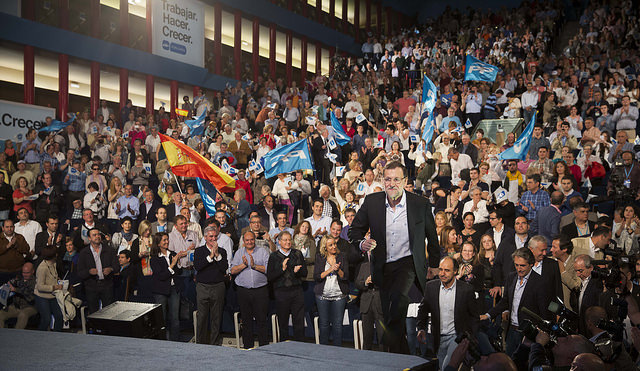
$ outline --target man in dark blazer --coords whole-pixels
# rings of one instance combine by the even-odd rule
[[[257,212],[261,219],[262,224],[268,231],[275,228],[276,216],[276,211],[274,207],[275,204],[274,199],[272,196],[269,195],[264,197],[262,205]],[[273,220],[273,223],[270,221]]]
[[[559,298],[563,301],[562,281],[558,261],[552,258],[546,257],[547,245],[548,245],[546,240],[543,236],[538,235],[531,237],[527,247],[530,249],[534,256],[535,261],[533,270],[541,276],[543,280],[545,289],[549,296],[549,301]]]
[[[431,319],[431,331],[434,341],[434,349],[437,349],[437,355],[441,369],[448,364],[454,349],[457,347],[456,336],[465,332],[476,333],[478,325],[478,315],[474,291],[472,286],[455,278],[459,267],[458,261],[446,255],[441,261],[439,267],[439,280],[432,280],[426,283],[423,300],[420,304],[417,318],[418,340],[424,344],[426,337],[427,322],[429,314]]]
[[[385,192],[372,193],[366,197],[349,230],[349,237],[352,244],[364,252],[371,250],[373,266],[372,279],[374,284],[380,288],[382,308],[386,324],[383,342],[392,353],[408,353],[408,346],[405,336],[406,326],[405,322],[409,301],[408,292],[417,277],[421,289],[425,288],[425,281],[435,276],[439,265],[440,250],[430,203],[427,199],[403,190],[407,180],[406,168],[396,161],[387,164],[384,171]]]
[[[470,136],[467,134],[463,134],[461,139],[461,143],[456,147],[461,154],[467,154],[471,159],[475,167],[477,165],[478,157],[478,150],[475,145],[471,143]]]
[[[503,320],[509,323],[507,332],[505,353],[511,357],[522,340],[523,334],[517,330],[524,319],[532,320],[532,317],[523,312],[521,308],[526,308],[541,317],[550,320],[552,316],[548,310],[548,296],[545,290],[543,279],[532,269],[535,262],[534,256],[528,248],[522,248],[517,250],[512,254],[513,262],[516,271],[511,273],[505,281],[505,289],[501,300],[486,314],[480,316],[480,320],[494,319],[501,315]],[[517,305],[513,306],[515,301]]]
[[[559,235],[559,227],[562,215],[561,214],[560,206],[562,205],[564,198],[563,192],[555,191],[551,193],[550,201],[551,203],[549,206],[541,208],[536,214],[531,226],[531,233],[534,235],[542,235],[547,239],[548,247],[550,250],[552,241]]]
[[[589,220],[588,219],[589,207],[585,202],[580,202],[574,205],[573,212],[575,218],[573,222],[565,226],[561,230],[561,235],[568,240],[572,240],[573,238],[589,236],[595,228],[595,223]]]
[[[503,223],[502,212],[499,210],[495,210],[489,213],[489,221],[491,228],[486,233],[491,235],[496,243],[497,250],[495,254],[494,264],[492,270],[492,276],[494,280],[494,287],[490,291],[494,298],[496,293],[500,293],[500,287],[504,286],[505,279],[510,273],[514,271],[514,267],[511,258],[512,253],[516,250],[515,235],[515,231],[512,227],[508,226]]]
[[[586,317],[586,310],[590,307],[599,305],[601,295],[603,291],[602,281],[591,276],[593,269],[591,256],[584,254],[576,256],[573,266],[577,276],[581,280],[581,284],[577,290],[573,291],[572,300],[572,306],[579,315],[579,329],[581,334],[590,337],[587,330]]]
[[[149,188],[144,194],[144,200],[140,203],[139,210],[139,216],[138,221],[146,220],[145,219],[151,223],[155,222],[157,220],[156,213],[157,209],[161,206],[161,202],[156,198],[154,196],[154,192]]]
[[[46,226],[45,230],[36,234],[35,244],[34,245],[35,253],[38,257],[35,266],[37,267],[41,261],[41,254],[44,248],[49,247],[54,247],[57,253],[57,269],[60,277],[64,276],[62,260],[65,254],[65,239],[63,234],[59,233],[58,229],[59,225],[59,220],[57,215],[49,215],[47,218]]]
[[[113,273],[118,271],[119,265],[115,250],[107,245],[102,243],[102,237],[101,233],[98,229],[94,228],[88,231],[90,243],[86,248],[80,251],[78,261],[78,275],[83,281],[87,301],[90,313],[97,312],[101,301],[103,308],[114,302]]]

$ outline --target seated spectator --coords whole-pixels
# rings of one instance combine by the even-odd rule
[[[8,300],[8,304],[4,309],[0,310],[0,328],[6,327],[6,320],[14,318],[17,318],[15,329],[22,329],[26,328],[29,319],[38,313],[35,304],[35,296],[34,292],[36,284],[36,278],[34,272],[34,266],[32,262],[28,262],[23,265],[21,274],[12,279],[8,282],[10,290],[13,294]]]

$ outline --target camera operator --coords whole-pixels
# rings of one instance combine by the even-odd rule
[[[575,357],[583,353],[594,353],[594,346],[587,338],[581,335],[573,335],[558,337],[555,345],[550,344],[551,337],[545,332],[539,331],[535,338],[535,342],[531,344],[529,356],[529,370],[544,369],[541,367],[551,365],[553,369],[569,369],[571,366]],[[551,362],[545,349],[548,345],[552,345],[551,350],[553,362]]]
[[[580,279],[581,283],[577,290],[573,293],[572,300],[576,303],[572,303],[572,307],[577,309],[576,311],[580,317],[579,329],[581,334],[588,336],[586,329],[585,319],[585,312],[589,307],[598,305],[598,301],[603,291],[602,281],[596,278],[592,278],[591,274],[593,270],[590,255],[583,254],[576,257],[574,264],[574,269],[578,278]]]
[[[634,159],[635,155],[632,151],[625,150],[621,155],[622,161],[620,164],[617,160],[616,165],[612,171],[608,185],[608,195],[614,197],[615,201],[624,200],[631,201],[640,199],[638,192],[640,188],[640,165],[636,167],[637,163]]]
[[[628,284],[630,273],[630,268],[628,263],[621,262],[617,267],[615,265],[610,269],[609,274],[605,279],[605,285],[607,289],[600,297],[600,305],[604,307],[609,317],[615,322],[621,324],[626,318],[628,314],[632,314],[638,312],[638,308],[635,300],[632,296]]]
[[[480,357],[477,361],[473,360],[469,361],[471,357],[468,351],[471,344],[470,340],[465,338],[460,342],[451,355],[450,361],[443,370],[446,371],[452,371],[459,370],[461,366],[464,362],[467,367],[473,366],[473,371],[516,371],[517,369],[516,365],[513,360],[504,353],[496,352]],[[465,370],[469,368],[461,368]]]
[[[606,365],[608,365],[607,369],[611,369],[611,365],[617,370],[634,370],[636,369],[631,358],[622,343],[614,341],[612,334],[600,327],[607,327],[608,322],[606,312],[604,308],[599,306],[592,306],[586,310],[585,317],[587,336],[590,336],[589,341],[593,343],[595,347],[595,354],[599,355]]]

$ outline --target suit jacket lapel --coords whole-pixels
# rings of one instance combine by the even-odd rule
[[[409,238],[410,248],[413,253],[413,239],[416,221],[418,219],[417,215],[417,207],[411,202],[409,202],[409,196],[407,192],[405,192],[406,202],[406,207],[407,219]]]

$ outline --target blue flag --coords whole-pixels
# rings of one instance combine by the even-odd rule
[[[52,121],[50,125],[42,128],[37,131],[41,132],[56,132],[65,128],[68,126],[75,120],[76,116],[75,114],[72,114],[72,116],[68,121],[64,122],[54,119]]]
[[[535,125],[536,117],[535,111],[531,120],[525,129],[520,136],[515,142],[513,146],[500,153],[497,157],[501,160],[516,159],[521,160],[525,160],[530,147],[533,130]]]
[[[332,111],[330,113],[330,117],[331,125],[333,129],[335,135],[335,139],[338,145],[342,146],[350,142],[352,140],[351,139],[346,133]]]
[[[263,156],[265,173],[266,178],[270,178],[279,174],[304,169],[309,169],[313,170],[313,168],[306,138],[270,151],[265,155]]]
[[[213,184],[206,179],[196,178],[198,189],[205,208],[206,212],[211,216],[215,215],[216,211],[215,206],[215,198],[217,194],[217,191]]]
[[[422,94],[423,110],[428,110],[429,112],[433,111],[436,105],[437,97],[437,91],[436,87],[432,81],[428,78],[426,74],[423,74],[423,89]]]
[[[426,120],[426,124],[424,126],[422,138],[425,142],[425,145],[428,146],[431,141],[432,138],[435,130],[436,124],[435,119],[433,115],[433,111],[424,119]]]
[[[500,70],[499,68],[490,64],[483,62],[476,58],[471,55],[467,55],[466,58],[465,75],[464,80],[467,81],[471,80],[474,81],[482,81],[491,82],[495,81],[497,75]]]
[[[190,120],[185,120],[185,124],[189,127],[190,131],[190,136],[199,136],[203,135],[204,131],[204,119],[206,114],[206,110],[204,110],[202,114],[198,117],[196,119]]]

